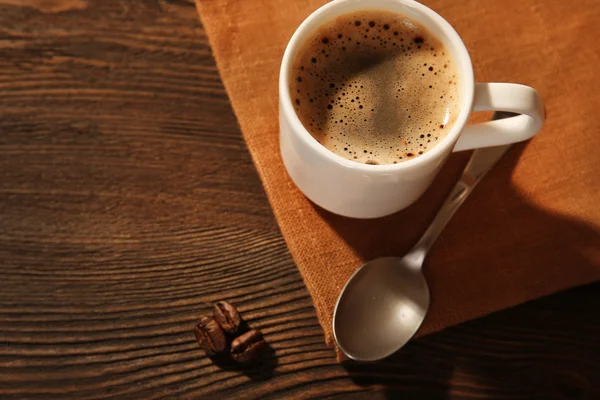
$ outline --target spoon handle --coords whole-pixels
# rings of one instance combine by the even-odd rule
[[[426,254],[450,219],[481,179],[500,159],[511,146],[511,144],[507,145],[497,146],[478,149],[474,151],[459,180],[444,203],[441,207],[433,221],[410,253],[414,256],[419,266]]]

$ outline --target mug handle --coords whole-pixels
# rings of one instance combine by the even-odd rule
[[[475,86],[473,111],[502,111],[521,114],[508,118],[465,126],[453,150],[454,152],[484,147],[503,145],[522,141],[532,138],[541,128],[545,118],[544,106],[538,92],[529,86],[509,83],[476,83]]]

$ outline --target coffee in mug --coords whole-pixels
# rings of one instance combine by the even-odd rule
[[[539,131],[545,118],[543,103],[535,89],[525,85],[510,83],[476,83],[470,56],[461,38],[448,22],[433,10],[414,0],[336,0],[325,3],[302,22],[291,38],[283,55],[279,77],[279,142],[282,162],[290,178],[306,197],[325,210],[344,216],[358,218],[377,218],[392,214],[413,204],[427,189],[452,152],[509,144],[529,139]],[[505,119],[467,124],[472,111],[504,111],[515,114]]]
[[[436,146],[451,129],[459,113],[460,99],[457,68],[449,52],[439,40],[423,26],[407,17],[393,12],[381,10],[362,10],[341,15],[321,25],[305,39],[293,61],[289,81],[290,94],[298,117],[309,133],[322,145],[336,154],[350,160],[368,164],[395,164],[415,158]]]

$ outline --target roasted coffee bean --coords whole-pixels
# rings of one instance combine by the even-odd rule
[[[211,317],[203,317],[195,327],[194,332],[197,340],[206,353],[211,356],[224,352],[227,347],[227,342],[225,334],[220,325]]]
[[[231,357],[235,360],[243,363],[256,361],[268,347],[260,331],[256,330],[252,330],[245,333],[234,340],[231,346]]]
[[[237,309],[231,304],[225,301],[220,301],[215,304],[214,309],[214,316],[215,320],[219,323],[225,332],[232,335],[238,332],[240,327],[242,323],[242,319]]]

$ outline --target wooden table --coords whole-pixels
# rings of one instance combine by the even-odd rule
[[[340,365],[324,340],[310,297],[283,241],[236,123],[192,0],[0,0],[0,349],[0,399],[191,398],[399,398],[464,399],[481,398],[600,399],[600,284],[562,293],[417,340],[389,360],[370,365]],[[263,366],[245,369],[216,366],[203,354],[190,332],[194,323],[219,298],[237,303],[251,325],[261,329],[275,352]]]

